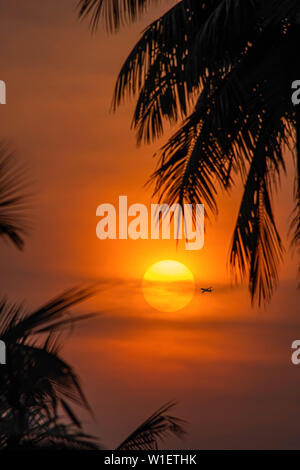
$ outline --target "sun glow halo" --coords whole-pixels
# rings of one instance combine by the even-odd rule
[[[194,277],[191,271],[183,264],[172,260],[166,260],[153,264],[146,272],[143,279],[143,291],[144,297],[148,304],[160,311],[173,312],[184,308],[192,299],[194,291]]]

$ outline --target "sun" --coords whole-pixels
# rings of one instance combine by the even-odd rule
[[[146,272],[143,279],[143,293],[145,299],[149,305],[160,311],[167,312],[174,312],[183,309],[191,300],[193,296],[195,283],[193,274],[185,265],[179,262],[171,260],[165,260],[156,263],[149,267]]]

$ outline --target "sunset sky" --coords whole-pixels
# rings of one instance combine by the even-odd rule
[[[183,442],[172,440],[164,443],[167,448],[283,448],[299,446],[300,432],[300,368],[291,364],[291,342],[300,338],[299,293],[296,288],[297,258],[288,250],[280,271],[280,285],[267,309],[251,308],[247,287],[232,285],[227,263],[229,247],[241,195],[241,185],[238,181],[233,193],[219,197],[219,214],[216,220],[207,221],[204,248],[196,252],[185,250],[183,245],[170,240],[120,240],[100,241],[96,236],[96,207],[102,203],[117,204],[119,195],[127,195],[129,203],[151,204],[151,189],[143,186],[157,164],[153,156],[167,137],[149,146],[136,147],[134,131],[130,129],[133,103],[124,104],[114,115],[110,110],[114,84],[121,65],[145,26],[167,8],[155,7],[136,25],[124,28],[117,35],[108,35],[100,28],[97,34],[91,36],[87,23],[77,20],[76,1],[0,0],[0,37],[1,59],[0,79],[7,83],[7,105],[0,108],[1,135],[16,152],[18,162],[26,167],[31,192],[30,227],[24,253],[1,242],[1,291],[13,301],[25,301],[29,307],[37,306],[78,282],[100,280],[103,292],[79,308],[84,311],[99,311],[102,315],[78,326],[64,346],[64,355],[80,375],[96,418],[82,414],[86,431],[96,435],[110,448],[118,443],[139,423],[161,405],[170,400],[179,402],[174,413],[188,421],[186,438]],[[183,262],[194,275],[197,290],[190,304],[178,312],[159,312],[146,303],[142,290],[143,275],[152,264],[167,259]],[[281,191],[276,197],[275,212],[282,235],[288,249],[288,228],[293,204],[293,158],[289,156],[288,171],[281,183]],[[213,294],[202,295],[199,288],[214,286]],[[170,6],[175,2],[160,2]]]

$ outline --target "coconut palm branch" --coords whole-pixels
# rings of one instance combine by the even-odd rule
[[[125,23],[136,21],[140,16],[143,13],[148,9],[150,5],[158,2],[158,0],[79,0],[78,8],[80,17],[85,17],[89,15],[92,29],[96,29],[100,20],[104,19],[104,21],[108,29],[112,31],[119,29],[119,27]]]
[[[296,250],[299,257],[300,255],[300,114],[298,110],[296,113],[295,125],[296,131],[296,143],[295,160],[296,171],[294,191],[294,195],[296,202],[293,214],[291,226],[291,231],[293,235],[292,240],[292,245]],[[300,267],[299,265],[298,274],[299,283],[298,287],[300,288]]]
[[[44,441],[49,430],[61,430],[61,439],[65,431],[65,440],[78,437],[84,437],[82,431],[70,435],[66,432],[69,428],[58,425],[59,413],[63,413],[64,418],[68,420],[72,428],[81,428],[81,423],[72,409],[71,403],[81,406],[90,411],[90,408],[83,392],[77,375],[71,366],[60,357],[60,339],[58,335],[64,329],[71,326],[80,320],[87,318],[91,315],[71,315],[69,309],[88,298],[95,293],[97,287],[93,286],[74,288],[67,291],[33,312],[28,312],[21,306],[11,305],[4,299],[0,305],[0,337],[5,342],[7,351],[7,364],[1,368],[0,387],[0,420],[3,425],[0,439],[4,446],[17,447],[24,441],[28,442],[29,436],[35,436],[32,441],[38,439],[35,424],[41,425],[45,435],[41,440]],[[13,431],[9,434],[9,429]]]
[[[174,407],[175,403],[168,403],[160,408],[154,413],[124,440],[115,450],[157,450],[159,441],[164,439],[170,435],[174,435],[181,438],[185,433],[183,426],[185,422],[180,419],[170,415],[169,411]]]
[[[69,309],[78,304],[86,300],[96,293],[98,289],[96,283],[88,286],[81,286],[72,288],[65,291],[60,295],[56,297],[38,309],[32,312],[26,312],[21,306],[15,305],[9,305],[5,299],[0,305],[1,310],[0,325],[0,335],[6,343],[21,341],[27,337],[41,333],[52,333],[66,326],[69,326],[78,321],[89,317],[89,315],[69,315]]]
[[[71,424],[67,424],[62,420],[55,418],[51,418],[47,415],[42,413],[40,409],[31,409],[23,428],[18,429],[18,434],[16,434],[16,425],[14,416],[7,413],[0,423],[0,450],[100,450],[100,446],[96,442],[95,437],[86,434],[81,431],[75,426]]]
[[[159,152],[159,165],[151,179],[155,184],[155,194],[166,203],[205,203],[207,212],[217,213],[217,195],[223,191],[230,191],[238,177],[245,186],[234,232],[229,258],[233,272],[247,278],[252,301],[269,301],[278,281],[278,272],[283,250],[272,207],[272,196],[285,169],[286,147],[292,148],[296,156],[296,184],[295,197],[296,205],[292,226],[295,244],[299,247],[299,207],[300,203],[299,152],[300,148],[297,142],[300,117],[291,100],[291,84],[300,74],[300,65],[294,45],[300,41],[300,8],[298,0],[213,0],[209,2],[198,0],[181,0],[146,29],[124,63],[117,81],[113,101],[114,110],[128,97],[138,96],[132,125],[137,131],[137,141],[150,142],[164,133],[166,123],[180,123],[180,127]],[[127,2],[123,4],[115,2],[116,11],[119,16],[125,15]],[[101,0],[92,3],[103,9]],[[128,21],[135,19],[127,16]]]
[[[23,249],[24,243],[24,237],[26,226],[26,222],[24,216],[24,211],[26,204],[25,189],[26,187],[24,173],[21,168],[18,168],[14,160],[14,155],[8,151],[6,145],[0,142],[0,236],[5,238],[12,242],[18,249]]]
[[[60,336],[62,329],[72,326],[76,322],[86,319],[89,315],[70,315],[69,308],[85,300],[95,293],[97,286],[93,286],[74,288],[67,291],[33,312],[26,312],[23,307],[9,304],[3,299],[0,305],[0,337],[4,340],[7,347],[7,364],[3,368],[0,379],[0,449],[5,450],[39,449],[44,450],[97,450],[101,448],[94,437],[83,433],[81,423],[74,411],[71,404],[79,405],[91,411],[82,389],[79,380],[72,367],[61,358],[60,353],[61,343]],[[158,410],[129,436],[116,450],[128,450],[157,449],[159,441],[173,434],[180,437],[184,434],[184,421],[170,415],[169,411],[175,404],[169,403]],[[46,339],[40,339],[44,335]]]

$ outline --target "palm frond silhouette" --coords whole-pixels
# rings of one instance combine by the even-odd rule
[[[182,437],[185,433],[183,426],[185,421],[176,417],[169,415],[169,411],[174,407],[175,403],[171,402],[163,406],[154,413],[144,422],[117,447],[116,450],[158,450],[158,440],[162,440],[172,434],[178,437]]]
[[[79,0],[78,6],[79,10],[79,16],[84,18],[89,15],[91,27],[93,30],[97,29],[99,21],[104,18],[108,30],[112,31],[117,30],[125,23],[134,21],[139,18],[139,16],[147,10],[150,4],[158,3],[159,0],[85,0]]]
[[[25,195],[26,183],[24,173],[21,168],[17,166],[14,159],[14,155],[10,152],[5,144],[0,142],[0,237],[3,237],[9,240],[19,249],[23,249],[24,245],[24,235],[26,228],[26,223],[24,211],[26,207],[26,193]]]
[[[95,438],[83,432],[81,421],[73,410],[73,405],[80,406],[91,412],[90,407],[84,394],[77,375],[71,366],[60,357],[61,343],[60,336],[63,329],[68,328],[77,322],[88,318],[93,315],[74,315],[69,312],[70,308],[87,299],[97,291],[97,287],[93,285],[84,287],[76,287],[68,290],[33,312],[28,312],[21,306],[9,304],[4,298],[0,304],[0,338],[5,342],[7,350],[7,364],[1,366],[0,385],[0,450],[44,449],[63,450],[79,449],[96,450],[102,449]],[[161,408],[139,427],[119,446],[118,450],[157,449],[159,440],[173,434],[179,437],[183,435],[183,421],[168,414],[168,411],[175,405],[171,403]]]
[[[70,315],[67,309],[85,300],[95,292],[94,287],[83,287],[70,289],[37,310],[27,313],[21,306],[11,305],[4,299],[0,305],[0,337],[5,342],[7,350],[7,360],[5,366],[1,366],[0,387],[0,448],[20,448],[49,445],[55,441],[59,447],[68,441],[70,446],[91,448],[96,446],[95,442],[89,442],[90,437],[79,431],[81,424],[71,407],[71,403],[90,409],[81,387],[79,380],[72,367],[63,360],[59,354],[61,344],[57,335],[64,328],[88,316]],[[64,418],[69,420],[69,424],[60,423],[60,417],[59,412],[64,412]]]
[[[296,190],[296,206],[293,227],[295,240],[299,248],[299,147],[299,128],[300,116],[291,100],[291,83],[300,77],[300,66],[296,45],[300,37],[300,8],[298,0],[214,0],[209,2],[198,0],[182,0],[147,27],[124,63],[117,80],[113,101],[114,108],[118,107],[126,97],[138,96],[132,125],[137,131],[137,143],[154,141],[164,133],[166,123],[180,123],[179,129],[160,150],[158,167],[150,180],[156,184],[154,194],[168,203],[204,203],[208,213],[218,214],[217,195],[223,191],[230,191],[239,177],[245,186],[232,239],[229,260],[234,273],[248,280],[251,300],[260,304],[270,300],[278,279],[278,269],[283,253],[283,247],[276,225],[271,196],[278,187],[280,177],[285,170],[286,148],[292,150],[295,156]],[[112,1],[108,10],[107,2],[99,0],[81,2],[81,16],[90,16],[94,28],[101,18],[111,30],[117,29],[125,17],[127,22],[135,21],[146,6],[150,6],[153,1]]]

